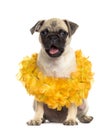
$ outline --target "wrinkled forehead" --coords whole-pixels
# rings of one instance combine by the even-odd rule
[[[40,31],[46,29],[47,29],[52,32],[55,32],[61,30],[59,29],[63,29],[68,32],[68,30],[67,26],[63,20],[57,19],[59,20],[55,19],[50,20],[52,19],[45,21]]]

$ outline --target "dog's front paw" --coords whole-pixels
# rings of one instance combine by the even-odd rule
[[[38,119],[36,120],[31,120],[27,122],[27,125],[41,125],[42,122],[43,124],[44,120],[42,119]]]
[[[62,123],[65,125],[78,125],[78,122],[72,119],[70,119],[65,121]]]

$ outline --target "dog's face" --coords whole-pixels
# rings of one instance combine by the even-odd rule
[[[61,56],[64,51],[65,51],[66,45],[67,45],[69,40],[73,34],[76,30],[78,26],[78,25],[72,22],[65,20],[58,19],[54,18],[51,18],[53,19],[39,21],[32,27],[30,31],[31,31],[32,35],[35,31],[40,32],[40,41],[42,45],[42,49],[51,57],[53,58]]]

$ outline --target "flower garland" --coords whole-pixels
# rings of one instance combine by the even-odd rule
[[[79,50],[75,52],[76,58],[77,67],[77,71],[71,73],[70,78],[60,78],[48,77],[43,74],[38,67],[37,62],[37,60],[38,54],[34,54],[30,57],[26,57],[22,60],[20,64],[20,68],[19,72],[17,76],[19,80],[23,83],[26,89],[29,94],[34,96],[37,101],[42,102],[48,105],[49,108],[60,110],[64,106],[69,107],[71,103],[75,103],[78,106],[82,104],[82,99],[87,98],[88,94],[89,89],[90,91],[91,86],[91,82],[93,78],[93,74],[91,71],[91,62],[86,57],[82,56],[82,54],[81,50]]]

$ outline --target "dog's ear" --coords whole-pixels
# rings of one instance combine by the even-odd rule
[[[67,20],[64,20],[64,21],[66,24],[68,28],[69,36],[69,37],[72,36],[79,26],[75,23]]]
[[[45,20],[41,20],[37,22],[30,30],[31,34],[34,34],[34,32],[38,32],[43,24]]]

